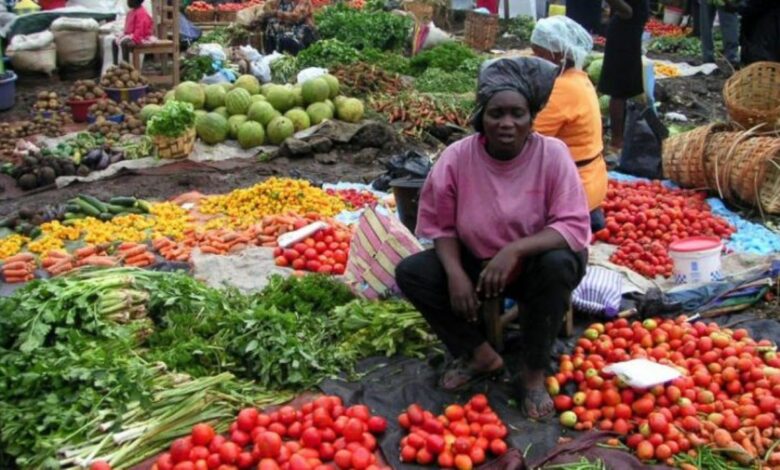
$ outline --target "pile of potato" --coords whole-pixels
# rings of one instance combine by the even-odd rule
[[[135,88],[147,85],[148,83],[146,79],[129,64],[123,62],[122,64],[113,66],[108,69],[102,77],[99,84],[104,88]]]
[[[61,110],[63,105],[56,92],[49,92],[43,91],[38,93],[36,102],[33,106],[34,110],[39,113],[46,112],[57,112]]]
[[[107,118],[118,115],[123,114],[121,107],[117,103],[112,100],[108,99],[104,99],[90,106],[88,111],[89,115],[96,118],[103,117]]]
[[[164,103],[165,92],[159,91],[148,93],[143,97],[138,100],[138,104],[140,108],[146,105],[150,104],[163,105]]]
[[[104,90],[93,80],[78,80],[71,86],[69,101],[86,101],[103,98],[106,95]]]

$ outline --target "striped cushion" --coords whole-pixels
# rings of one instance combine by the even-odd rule
[[[577,311],[598,315],[602,314],[608,317],[613,317],[619,312],[622,295],[622,277],[620,273],[598,266],[589,266],[585,276],[572,295],[572,303]]]

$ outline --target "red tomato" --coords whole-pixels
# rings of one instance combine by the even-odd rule
[[[366,449],[361,447],[352,452],[351,458],[351,464],[353,469],[360,470],[365,470],[371,463],[372,454]]]
[[[90,467],[90,470],[111,470],[111,467],[107,462],[100,460],[93,462]]]
[[[193,462],[187,461],[183,461],[178,463],[173,467],[173,470],[195,470],[195,465]]]
[[[417,449],[411,446],[407,445],[402,447],[401,452],[401,460],[408,463],[416,460],[417,453]]]
[[[434,458],[432,454],[424,447],[417,452],[416,461],[419,465],[427,465],[433,462]]]
[[[506,442],[500,439],[493,439],[490,443],[490,450],[494,455],[499,456],[503,455],[507,450],[507,446]]]
[[[241,452],[238,456],[237,461],[237,465],[239,469],[247,469],[254,465],[255,460],[250,452]]]
[[[349,418],[344,428],[343,435],[347,443],[352,442],[358,442],[362,440],[364,429],[364,425],[362,421],[356,418]]]
[[[239,447],[236,443],[230,441],[226,441],[221,447],[219,451],[220,460],[225,464],[232,464],[236,462],[239,454],[241,451]]]
[[[302,455],[295,454],[290,457],[289,464],[289,470],[311,470],[311,466],[307,460]]]
[[[191,434],[192,442],[195,446],[208,446],[211,441],[215,436],[215,432],[213,428],[207,424],[201,423],[195,425],[192,430]]]
[[[219,454],[215,453],[211,453],[213,454],[210,454],[206,461],[207,467],[210,470],[214,470],[218,469],[221,465],[221,460]]]
[[[182,462],[189,459],[190,453],[193,447],[191,439],[187,438],[176,439],[171,445],[170,452],[172,463]]]
[[[258,465],[257,470],[280,470],[279,466],[275,460],[270,458],[264,458],[266,459],[262,459]]]
[[[387,426],[387,422],[384,417],[378,416],[371,416],[368,421],[368,427],[369,431],[376,434],[380,434],[386,431]]]
[[[195,446],[190,450],[189,460],[193,462],[200,460],[204,460],[208,458],[210,454],[208,448],[201,446]]]
[[[301,437],[301,441],[304,447],[312,449],[317,449],[320,445],[322,441],[320,432],[315,428],[311,427],[302,432]]]
[[[350,468],[352,464],[352,454],[349,450],[344,449],[337,452],[334,457],[334,461],[339,468],[343,470]],[[415,458],[416,456],[416,450],[415,452]]]
[[[487,397],[483,394],[478,394],[473,396],[469,402],[471,406],[475,411],[480,413],[486,409],[488,405]]]
[[[655,454],[655,449],[653,445],[648,441],[641,441],[638,445],[636,449],[637,456],[642,460],[650,460],[654,458]]]
[[[211,441],[209,445],[209,449],[210,453],[214,454],[219,452],[219,450],[224,442],[228,441],[227,440],[226,438],[220,435],[215,435],[213,439]]]

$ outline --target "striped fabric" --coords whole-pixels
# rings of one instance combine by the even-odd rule
[[[400,294],[395,281],[395,266],[403,259],[422,250],[422,246],[408,229],[396,218],[378,213],[372,208],[368,208],[362,214],[352,241],[345,275],[347,283],[356,294],[367,299],[386,298]]]
[[[622,295],[622,277],[620,273],[598,266],[589,266],[585,276],[572,295],[572,303],[576,311],[597,315],[603,315],[607,317],[613,317],[619,312]]]

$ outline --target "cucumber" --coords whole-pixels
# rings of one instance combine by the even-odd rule
[[[132,207],[137,204],[138,200],[136,198],[132,197],[116,196],[118,197],[112,197],[109,201],[110,204],[119,206],[128,207]]]
[[[106,205],[109,213],[114,214],[120,214],[124,213],[127,209],[127,207],[125,207],[111,203],[107,204]]]
[[[80,205],[76,202],[69,202],[66,206],[66,210],[69,212],[79,212],[82,210],[81,209]]]
[[[79,212],[81,212],[87,215],[95,217],[99,217],[103,211],[100,210],[86,201],[81,199],[78,199]]]
[[[64,215],[64,220],[67,221],[71,221],[83,218],[82,214],[71,212],[66,212]]]
[[[31,239],[35,239],[42,235],[42,229],[39,227],[37,226],[31,230],[29,235]]]
[[[141,215],[147,213],[142,210],[142,209],[135,207],[131,207],[129,208],[125,208],[124,213],[127,214],[136,214]]]
[[[114,214],[105,212],[107,213],[102,213],[99,215],[99,219],[103,221],[110,221],[114,216]]]
[[[149,213],[151,208],[150,204],[147,201],[138,199],[135,205],[135,206],[141,210],[145,213]]]
[[[107,212],[107,209],[104,203],[97,199],[91,196],[87,195],[79,195],[78,198],[86,202],[91,205],[99,211],[99,213]]]

